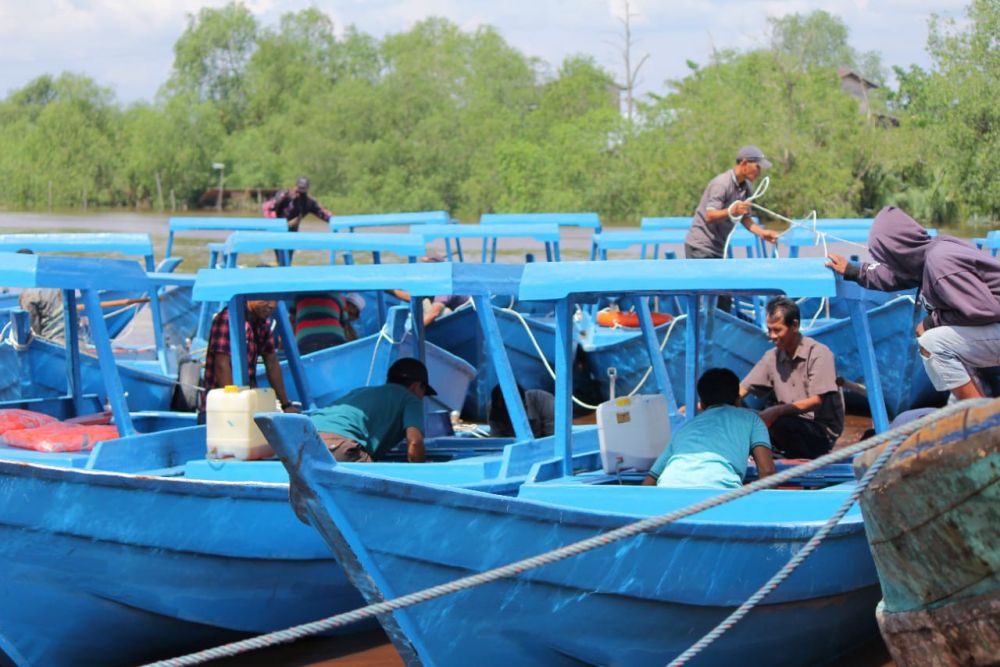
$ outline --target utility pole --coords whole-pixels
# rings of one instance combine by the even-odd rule
[[[219,171],[219,183],[216,208],[220,212],[222,211],[223,189],[225,163],[213,163],[212,168]]]

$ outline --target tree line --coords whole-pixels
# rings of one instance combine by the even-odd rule
[[[891,88],[878,54],[855,51],[843,21],[822,11],[770,19],[767,46],[747,51],[719,50],[705,63],[688,62],[689,74],[636,101],[633,114],[621,113],[617,77],[585,53],[566,58],[557,68],[515,50],[491,26],[465,32],[444,18],[428,18],[407,31],[377,39],[351,26],[339,38],[329,17],[316,8],[287,13],[276,26],[264,26],[239,2],[193,14],[175,45],[173,70],[152,101],[123,106],[110,88],[74,72],[41,76],[0,101],[0,205],[14,209],[113,207],[154,208],[195,206],[203,191],[218,184],[212,163],[225,163],[226,188],[284,187],[305,173],[323,204],[339,213],[445,209],[460,219],[475,220],[483,212],[595,210],[605,222],[636,223],[640,216],[691,214],[708,179],[732,164],[737,146],[759,144],[774,162],[765,204],[794,218],[816,209],[820,217],[870,216],[885,204],[898,204],[929,225],[1000,220],[1000,185],[992,165],[1000,147],[1000,0],[974,0],[960,24],[932,17],[929,27],[930,68],[897,68]],[[867,91],[864,106],[840,87],[843,67],[881,86]]]

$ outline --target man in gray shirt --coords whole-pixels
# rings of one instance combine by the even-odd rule
[[[770,406],[759,413],[767,427],[773,448],[788,457],[813,459],[829,451],[844,429],[844,405],[836,380],[834,357],[829,347],[799,333],[800,315],[798,307],[790,298],[778,297],[768,302],[767,309],[767,330],[775,348],[767,351],[741,383],[740,392],[741,399],[749,393],[771,396]]]
[[[738,149],[735,167],[712,179],[704,191],[685,240],[685,257],[698,259],[709,258],[722,258],[727,239],[735,226],[733,218],[739,217],[740,221],[749,231],[768,242],[775,243],[778,237],[778,232],[765,229],[755,223],[750,216],[751,206],[746,200],[753,194],[753,183],[762,170],[771,166],[760,149],[752,144]]]

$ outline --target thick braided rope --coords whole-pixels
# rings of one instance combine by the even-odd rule
[[[706,649],[740,621],[758,604],[772,592],[810,556],[854,504],[892,454],[906,437],[897,437],[892,440],[865,473],[852,492],[837,511],[781,569],[767,582],[725,619],[675,659],[669,663],[668,667],[681,667]]]
[[[645,519],[557,549],[485,572],[472,575],[396,598],[372,604],[343,614],[179,657],[153,663],[151,667],[184,667],[292,641],[307,636],[327,631],[494,581],[519,575],[526,571],[554,563],[609,544],[641,534],[762,490],[773,488],[801,475],[813,472],[831,463],[837,462],[899,438],[903,439],[937,420],[968,408],[989,403],[989,399],[977,399],[952,405],[869,439],[829,453],[813,460],[678,510]]]

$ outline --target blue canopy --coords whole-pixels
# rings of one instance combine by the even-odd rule
[[[560,299],[572,294],[582,296],[616,293],[663,294],[747,294],[792,293],[798,296],[835,296],[836,284],[833,272],[825,266],[822,258],[800,259],[707,259],[654,262],[639,260],[622,260],[611,262],[564,262],[550,265],[526,264],[518,293],[519,298],[525,300],[543,300]]]
[[[137,261],[98,258],[70,257],[6,253],[0,263],[0,286],[20,288],[47,288],[91,290],[120,289],[124,286],[140,291],[151,290],[151,282]]]
[[[301,232],[297,233],[236,231],[230,235],[223,247],[225,254],[255,253],[273,249],[288,250],[359,251],[392,252],[400,256],[413,257],[424,255],[426,251],[423,237],[416,233],[374,233],[334,234],[322,232]]]
[[[22,249],[29,249],[35,252],[118,253],[123,255],[149,257],[153,256],[153,244],[148,234],[134,233],[51,233],[35,234],[0,234],[0,251],[16,251]]]
[[[556,224],[562,227],[576,227],[600,230],[601,226],[598,214],[594,212],[578,212],[574,213],[502,213],[482,214],[480,218],[480,224],[484,225],[511,224],[527,225],[546,224]]]
[[[341,215],[332,217],[329,222],[331,231],[347,230],[352,232],[355,228],[368,227],[414,225],[439,224],[448,224],[452,222],[449,215],[446,211],[438,210],[436,211],[404,212],[377,214]]]
[[[524,267],[520,265],[494,264],[489,265],[442,262],[438,263],[303,266],[251,268],[234,271],[203,269],[196,274],[193,297],[197,301],[227,301],[236,296],[271,299],[299,292],[352,291],[402,289],[415,296],[494,294],[514,295]]]

